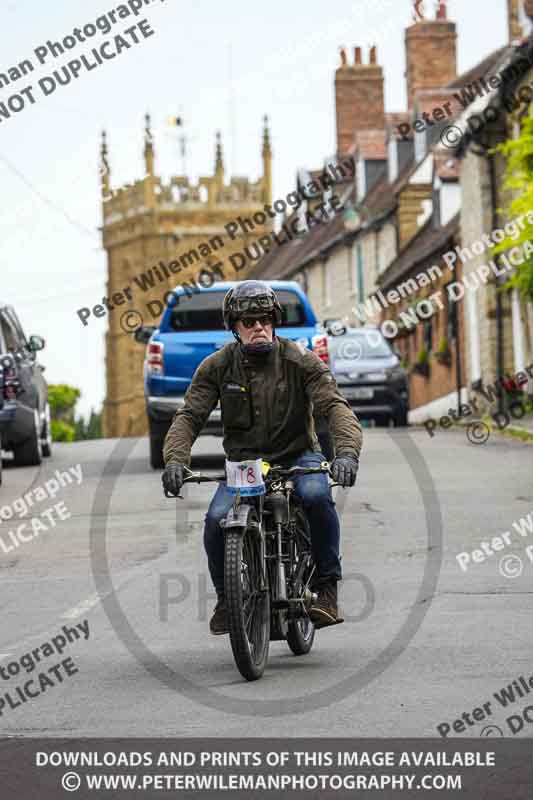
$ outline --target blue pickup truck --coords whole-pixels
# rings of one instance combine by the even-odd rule
[[[147,344],[144,366],[144,383],[150,442],[150,462],[153,469],[162,469],[164,465],[162,452],[163,442],[175,412],[184,403],[184,396],[196,369],[202,360],[234,339],[233,334],[224,329],[222,310],[223,296],[236,282],[220,282],[191,294],[179,286],[174,292],[179,296],[179,303],[171,296],[160,322],[159,328],[144,327],[136,332],[135,339]],[[284,310],[283,321],[279,334],[315,351],[322,360],[328,361],[327,337],[318,322],[306,296],[297,282],[287,281],[268,281],[275,291]],[[222,435],[221,414],[219,405],[211,414],[202,434]],[[327,448],[327,436],[325,424],[317,420],[317,430],[322,446]]]

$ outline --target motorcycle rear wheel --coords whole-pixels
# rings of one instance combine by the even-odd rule
[[[314,569],[314,562],[312,556],[307,553],[310,540],[310,535],[307,520],[302,509],[298,507],[295,511],[296,519],[296,551],[298,555],[298,560],[295,577],[293,583],[293,594],[299,597],[308,584]],[[288,622],[286,638],[288,646],[295,655],[305,655],[309,653],[314,643],[315,627],[305,610],[304,615]]]

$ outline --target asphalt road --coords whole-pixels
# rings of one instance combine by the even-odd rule
[[[523,551],[530,542],[514,531],[506,548],[461,571],[455,555],[479,548],[533,510],[532,448],[497,436],[482,446],[471,445],[461,431],[444,431],[431,440],[424,431],[401,432],[367,429],[360,477],[354,490],[334,490],[341,521],[344,574],[342,601],[348,622],[317,633],[313,651],[307,657],[294,657],[283,642],[272,642],[268,668],[261,682],[246,683],[234,667],[228,637],[210,637],[207,624],[213,601],[202,544],[202,520],[215,485],[188,486],[185,500],[167,500],[162,495],[159,475],[148,468],[147,439],[105,440],[54,446],[54,456],[37,469],[5,468],[0,507],[58,478],[54,473],[81,464],[84,480],[65,485],[54,499],[43,499],[29,511],[36,515],[63,501],[72,517],[9,550],[9,544],[0,550],[1,656],[0,690],[12,692],[12,703],[4,702],[0,719],[2,734],[36,736],[435,736],[438,724],[449,723],[469,712],[461,736],[479,735],[490,724],[505,730],[507,716],[526,705],[527,698],[504,710],[492,696],[515,678],[533,675],[531,628],[533,565]],[[194,467],[205,470],[220,467],[221,439],[203,437],[196,443]],[[33,700],[17,703],[16,687],[67,658],[67,665],[57,669]],[[519,577],[506,577],[498,570],[502,556],[520,555],[524,570]],[[61,634],[61,626],[77,627],[79,639],[54,644],[50,655],[43,646]],[[5,542],[21,520],[1,522],[0,535]],[[482,719],[474,720],[470,712],[492,700]],[[19,666],[21,657],[36,650],[41,662],[30,656]],[[506,569],[518,573],[516,558]],[[519,735],[530,736],[527,723]]]

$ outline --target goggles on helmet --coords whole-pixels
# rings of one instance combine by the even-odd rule
[[[238,313],[243,313],[251,311],[272,311],[274,307],[272,300],[266,295],[256,295],[258,296],[237,298],[233,299],[231,304],[234,311]]]

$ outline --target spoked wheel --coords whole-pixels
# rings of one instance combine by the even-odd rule
[[[225,532],[225,596],[231,645],[236,664],[243,677],[250,681],[256,680],[262,676],[268,657],[270,630],[270,600],[267,588],[262,589],[260,542],[256,530],[242,529]]]
[[[307,612],[307,604],[311,597],[309,585],[315,568],[313,559],[310,550],[310,537],[308,525],[303,510],[297,507],[296,512],[296,535],[295,540],[297,561],[292,593],[293,597],[307,598],[297,606],[293,605],[294,612],[300,616],[289,621],[286,638],[291,651],[296,655],[304,655],[310,652],[314,641],[315,627]]]

